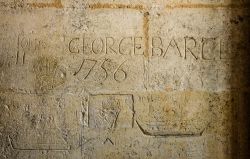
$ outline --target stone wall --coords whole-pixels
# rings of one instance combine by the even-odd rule
[[[249,78],[250,10],[250,4],[248,0],[127,0],[0,0],[0,159],[128,159],[246,159],[250,157],[248,140],[250,84]]]

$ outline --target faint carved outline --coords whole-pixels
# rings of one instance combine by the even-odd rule
[[[87,115],[85,114],[87,118],[87,126],[85,127],[89,127],[89,113],[90,115],[89,111],[90,101],[90,96],[98,96],[102,95],[109,96],[131,96],[132,104],[132,119],[131,128],[134,128],[135,117],[134,102],[134,95],[132,94],[107,94],[109,93],[105,94],[103,93],[97,94],[92,94],[90,93],[87,100],[86,105],[87,103]],[[80,146],[81,154],[83,154],[84,144],[85,144],[91,140],[92,140],[94,139],[89,139],[86,141],[84,141],[84,136],[83,138],[84,130],[84,126],[82,126],[80,132],[81,130],[80,135]],[[104,145],[106,142],[110,142],[113,146],[114,144],[114,143],[111,139],[110,137],[107,137],[103,143]],[[115,127],[115,125],[112,125],[112,129],[110,130],[111,132],[114,131]],[[114,123],[115,124],[116,120]],[[117,118],[116,119],[117,121]]]
[[[13,143],[13,141],[9,135],[8,136],[8,141],[10,145],[11,149],[16,150],[30,150],[28,151],[37,150],[47,150],[54,151],[52,150],[57,151],[64,151],[71,150],[71,146],[69,146],[66,148],[60,148],[62,149],[54,148],[20,148],[16,147]]]
[[[199,132],[197,133],[183,133],[167,134],[158,134],[152,133],[143,128],[142,126],[138,121],[137,119],[136,122],[139,128],[144,135],[153,136],[171,137],[170,136],[174,137],[172,136],[177,137],[197,137],[202,136],[204,132],[207,128],[209,124],[203,129]]]
[[[131,106],[132,110],[131,110],[132,112],[132,119],[131,128],[134,128],[135,117],[134,102],[134,95],[132,94],[90,94],[90,96],[103,96],[101,95],[106,96],[131,96],[132,104],[132,108]],[[88,99],[88,108],[90,105],[90,99]],[[113,128],[114,130],[115,125],[113,125],[113,124],[117,124],[115,123],[112,124],[112,130]],[[88,117],[89,118],[89,113],[90,114],[88,111]],[[89,119],[88,120],[88,121],[89,122]],[[88,123],[88,125],[90,124]],[[89,112],[89,109],[88,110]],[[117,121],[117,118],[116,119]]]

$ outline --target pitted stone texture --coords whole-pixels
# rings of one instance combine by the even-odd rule
[[[247,138],[249,133],[247,129],[249,112],[246,106],[249,105],[249,72],[247,68],[249,61],[249,4],[245,1],[218,0],[214,1],[194,0],[165,1],[127,0],[96,0],[92,1],[82,0],[16,0],[10,1],[0,0],[0,159],[110,159],[114,158],[181,159],[234,159],[249,158]]]

